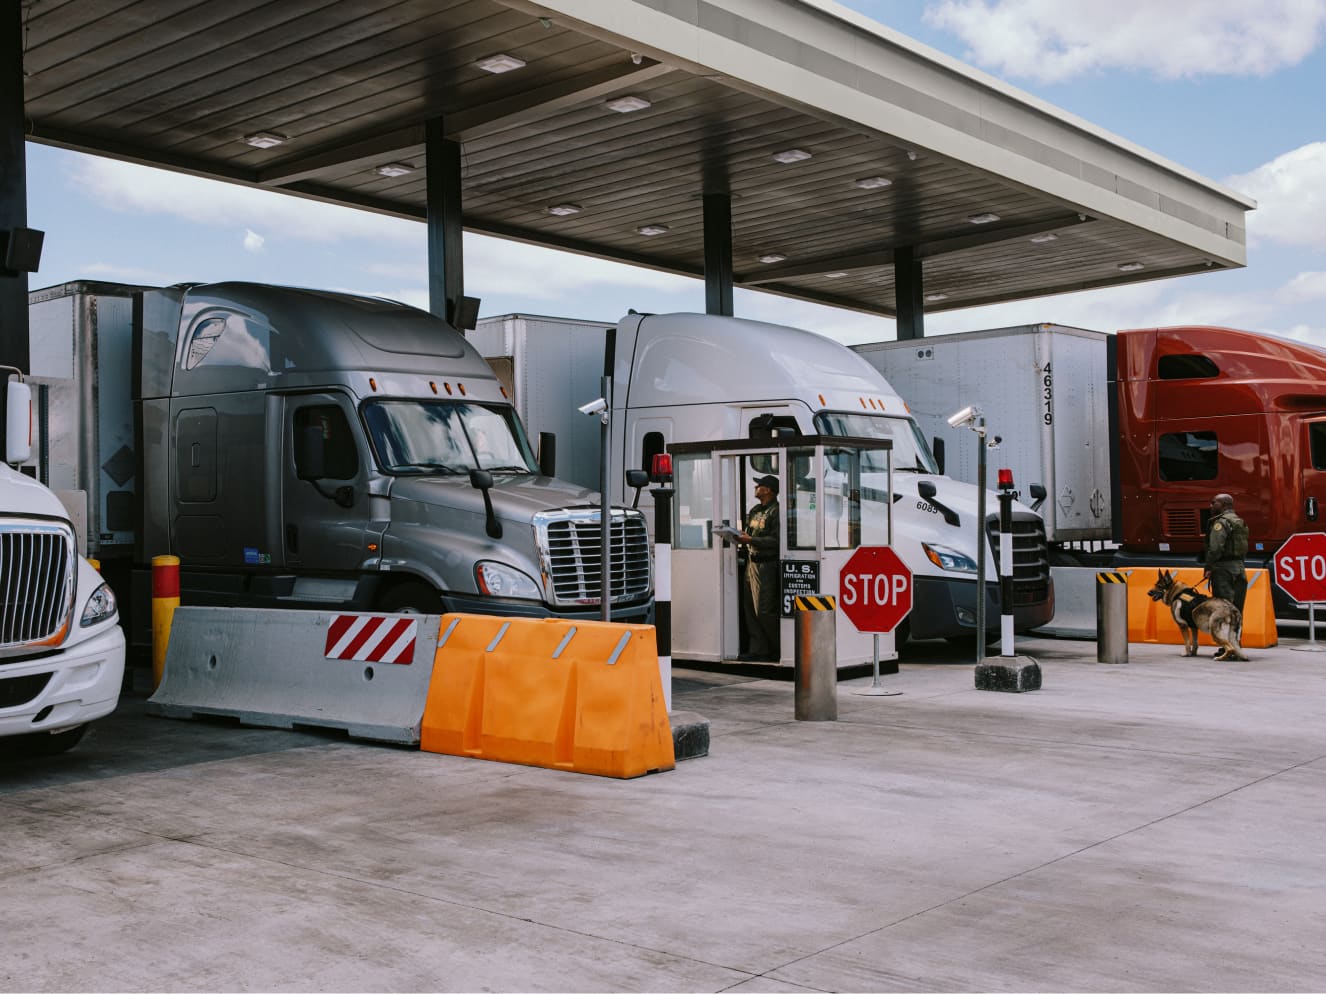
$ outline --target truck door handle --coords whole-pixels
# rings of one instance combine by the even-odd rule
[[[1311,496],[1306,499],[1305,509],[1307,520],[1315,522],[1318,518],[1318,503],[1315,497]]]
[[[194,442],[191,446],[191,467],[196,469],[201,466],[200,450],[200,443]]]

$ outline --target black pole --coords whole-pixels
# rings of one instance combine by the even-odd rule
[[[672,504],[673,490],[665,484],[650,490],[655,502],[655,624],[659,662],[667,708],[671,712],[671,586]]]
[[[27,373],[30,369],[28,310],[28,274],[26,269],[5,269],[4,263],[14,231],[27,228],[27,204],[22,30],[25,5],[18,0],[3,0],[0,4],[0,365],[12,366]],[[4,386],[8,376],[0,376],[0,438],[3,438]]]
[[[731,220],[731,196],[725,193],[705,193],[703,198],[704,264],[706,291],[706,313],[710,315],[734,316],[733,287],[734,283]]]

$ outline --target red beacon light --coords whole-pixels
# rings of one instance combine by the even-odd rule
[[[998,470],[998,489],[1003,490],[1011,490],[1014,486],[1013,474],[1011,468],[1002,468]]]
[[[670,484],[673,480],[672,456],[667,453],[660,453],[652,456],[650,472],[651,482],[662,484]]]

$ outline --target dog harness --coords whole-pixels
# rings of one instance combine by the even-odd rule
[[[1195,609],[1203,603],[1211,598],[1190,588],[1178,594],[1174,599],[1180,603],[1179,615],[1183,622],[1190,625],[1194,624],[1192,615]]]

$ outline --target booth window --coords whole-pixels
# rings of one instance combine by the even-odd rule
[[[710,456],[705,455],[678,455],[674,457],[674,471],[675,497],[673,504],[674,514],[674,546],[679,549],[706,549],[711,547],[713,518],[713,482]]]
[[[651,473],[653,464],[653,456],[665,453],[665,440],[662,432],[656,431],[645,432],[642,442],[642,455],[640,467],[645,471]]]

